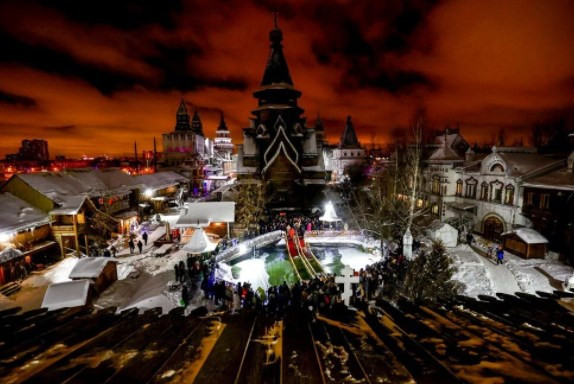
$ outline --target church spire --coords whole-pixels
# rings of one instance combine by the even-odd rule
[[[224,131],[228,132],[228,127],[227,129],[226,123],[224,119],[224,115],[223,112],[221,112],[220,117],[220,121],[219,125],[217,129],[217,131]]]
[[[182,95],[180,102],[176,115],[176,122],[175,131],[187,131],[191,130],[190,119],[184,99]]]
[[[271,44],[270,47],[270,52],[261,84],[263,86],[284,83],[293,86],[293,82],[290,75],[286,60],[283,53],[283,47],[281,43],[283,39],[282,33],[277,24],[277,13],[275,12],[274,20],[275,26],[270,32],[269,36]]]
[[[191,130],[195,133],[204,136],[202,128],[202,123],[197,109],[195,109],[193,117],[191,123]]]
[[[341,137],[339,144],[339,148],[361,148],[359,143],[351,120],[351,116],[348,116],[344,131]]]

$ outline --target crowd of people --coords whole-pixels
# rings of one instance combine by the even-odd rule
[[[335,283],[335,274],[324,274],[307,281],[297,282],[291,285],[286,282],[278,286],[271,286],[266,290],[260,287],[255,290],[249,282],[237,283],[215,279],[215,271],[218,267],[213,258],[207,258],[203,261],[188,257],[186,262],[181,261],[174,266],[176,279],[182,286],[182,305],[188,306],[191,294],[199,287],[203,292],[203,298],[210,301],[215,308],[231,310],[232,313],[242,308],[259,310],[269,315],[281,317],[289,310],[300,310],[312,320],[317,313],[324,314],[329,314],[333,317],[345,316],[346,311],[342,295],[342,284]],[[383,261],[370,265],[356,272],[359,277],[359,284],[352,285],[351,305],[358,306],[386,295],[392,295],[393,284],[384,284],[394,280],[403,279],[406,272],[407,262],[403,256],[392,252]]]

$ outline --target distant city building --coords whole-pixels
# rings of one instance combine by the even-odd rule
[[[48,142],[46,140],[36,139],[28,140],[30,139],[24,139],[21,143],[18,153],[14,154],[9,154],[5,156],[6,160],[10,162],[21,161],[44,162],[50,161],[49,160]]]

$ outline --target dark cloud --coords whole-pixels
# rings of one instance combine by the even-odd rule
[[[37,106],[36,101],[31,98],[24,96],[18,95],[0,90],[0,104],[3,103],[12,105],[25,107],[27,108]]]
[[[44,130],[49,132],[47,133],[64,134],[74,134],[77,129],[78,128],[74,125],[67,125],[63,126],[54,126],[44,127]]]
[[[268,34],[273,25],[273,10],[279,11],[279,25],[284,34],[284,50],[294,83],[303,93],[300,103],[312,125],[317,112],[321,113],[330,140],[337,141],[343,129],[346,115],[352,115],[360,139],[368,144],[373,130],[378,141],[392,141],[399,131],[393,128],[407,126],[416,107],[425,106],[432,126],[439,129],[452,122],[460,122],[461,130],[470,141],[488,140],[501,127],[507,127],[511,136],[528,130],[536,120],[567,116],[567,126],[573,126],[574,96],[574,26],[569,18],[574,9],[572,1],[500,0],[382,1],[318,0],[175,0],[167,2],[118,1],[24,0],[17,2],[0,2],[0,92],[2,138],[15,145],[28,136],[47,137],[55,150],[75,154],[98,150],[93,143],[107,141],[110,153],[130,151],[135,137],[145,143],[173,128],[175,113],[182,93],[188,102],[201,110],[205,133],[212,137],[219,121],[219,111],[224,111],[235,144],[241,142],[241,131],[256,104],[251,93],[259,86],[268,53]]]
[[[174,18],[177,14],[183,10],[183,5],[181,0],[157,1],[123,0],[122,1],[112,0],[100,0],[96,1],[92,0],[83,1],[67,0],[42,0],[38,2],[43,5],[57,10],[65,15],[69,18],[87,24],[99,24],[108,25],[125,30],[135,30],[153,24],[158,24],[166,28],[174,28],[176,25]]]

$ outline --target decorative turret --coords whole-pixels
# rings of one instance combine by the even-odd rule
[[[216,132],[217,136],[220,136],[220,133],[229,133],[229,131],[226,125],[223,112],[220,115],[220,122]]]
[[[231,141],[230,132],[227,127],[225,122],[223,113],[221,113],[219,126],[216,130],[216,137],[214,141],[214,149],[219,155],[225,159],[230,159],[233,149],[233,145]]]
[[[348,116],[345,128],[341,137],[339,144],[339,148],[360,148],[360,144],[358,140],[351,120],[351,116]]]
[[[191,130],[195,133],[199,135],[204,136],[202,128],[202,123],[197,109],[195,109],[193,117],[191,123]]]
[[[184,98],[182,96],[176,115],[176,122],[175,131],[188,131],[192,129],[190,122],[190,116],[189,116]]]

